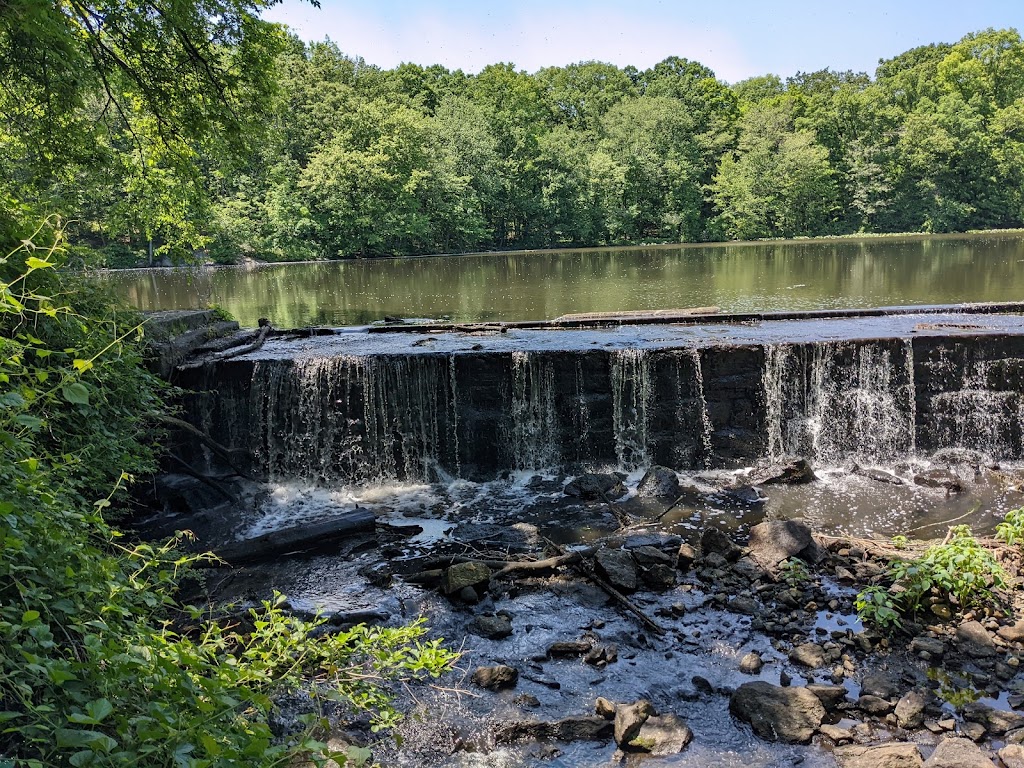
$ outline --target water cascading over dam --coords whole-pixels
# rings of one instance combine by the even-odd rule
[[[769,456],[800,454],[819,464],[880,463],[948,447],[972,448],[1001,460],[1024,458],[1024,315],[951,313],[721,322],[547,330],[519,329],[488,333],[349,332],[307,339],[274,339],[258,352],[181,371],[181,384],[192,391],[186,402],[192,422],[228,446],[245,452],[255,472],[272,479],[297,478],[326,483],[365,483],[395,479],[492,478],[505,471],[644,467],[656,463],[680,469],[738,466]]]

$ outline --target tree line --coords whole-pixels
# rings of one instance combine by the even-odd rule
[[[646,70],[591,61],[526,73],[507,63],[490,65],[477,74],[407,63],[387,71],[345,54],[329,41],[307,44],[281,29],[257,51],[232,51],[262,73],[249,88],[263,106],[240,134],[200,143],[184,135],[167,145],[157,115],[143,125],[113,113],[101,92],[65,117],[73,134],[80,122],[103,122],[105,130],[81,132],[86,145],[57,153],[63,163],[39,185],[39,157],[27,163],[8,147],[0,165],[14,179],[20,167],[34,167],[19,195],[76,218],[81,234],[103,250],[111,263],[132,259],[152,241],[159,251],[206,252],[217,261],[322,259],[518,248],[725,240],[893,232],[944,232],[1021,227],[1024,220],[1024,42],[1016,30],[985,30],[954,43],[922,46],[880,63],[874,74],[825,70],[788,77],[767,75],[728,85],[702,64],[673,56]],[[245,150],[225,154],[223,143],[238,141]],[[188,108],[174,105],[176,121],[189,120]],[[46,143],[21,148],[29,156]]]

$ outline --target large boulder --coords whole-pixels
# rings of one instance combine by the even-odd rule
[[[757,735],[766,740],[788,743],[808,743],[827,714],[818,696],[805,688],[799,687],[782,688],[763,681],[743,683],[733,694],[730,700],[730,712],[741,721],[749,723]]]
[[[637,495],[644,498],[658,498],[675,499],[680,496],[680,484],[676,472],[663,466],[652,466],[644,475],[637,487]]]
[[[810,563],[820,563],[826,556],[826,552],[813,538],[811,529],[805,524],[798,521],[765,521],[756,525],[751,529],[748,546],[754,559],[765,569],[774,569],[779,563],[792,557],[798,557]]]
[[[566,495],[582,498],[588,500],[605,499],[603,498],[613,499],[622,496],[625,492],[625,487],[618,475],[611,473],[588,473],[579,476],[565,486],[564,491]]]
[[[924,763],[916,745],[911,743],[893,743],[875,746],[850,745],[836,748],[833,753],[838,763],[841,768],[922,768]]]
[[[443,586],[444,592],[449,595],[460,593],[464,588],[487,584],[491,576],[491,571],[485,564],[474,562],[466,562],[453,565],[444,572]]]
[[[806,459],[795,457],[784,457],[779,459],[757,464],[750,473],[750,481],[754,484],[762,485],[767,484],[805,484],[813,481],[815,477],[812,467]]]
[[[925,768],[995,768],[994,762],[982,751],[980,747],[969,739],[961,738],[947,737],[940,742],[932,754],[924,764]]]
[[[600,548],[595,555],[595,560],[599,573],[605,577],[612,586],[627,592],[635,591],[638,587],[638,574],[635,562],[631,554],[625,550],[606,548]]]

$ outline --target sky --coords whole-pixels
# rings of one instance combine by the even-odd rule
[[[770,72],[784,77],[825,68],[873,73],[878,61],[922,44],[957,41],[967,33],[991,27],[1024,29],[1024,0],[818,0],[700,0],[521,0],[500,3],[466,0],[439,0],[429,3],[406,0],[322,0],[319,10],[302,0],[284,0],[263,15],[269,20],[287,24],[303,39],[314,42],[329,37],[347,54],[388,69],[402,62],[442,65],[474,74],[490,63],[510,62],[531,73],[541,68],[591,60],[647,68],[673,54],[697,61],[713,69],[727,83]]]

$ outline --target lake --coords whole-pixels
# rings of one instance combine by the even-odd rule
[[[474,321],[551,319],[569,313],[717,306],[728,312],[1022,300],[1024,296],[1024,234],[926,236],[488,253],[452,256],[262,265],[251,267],[203,267],[109,271],[99,276],[136,308],[147,310],[221,306],[246,326],[254,326],[260,317],[268,317],[277,327],[366,324],[390,316]]]

